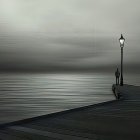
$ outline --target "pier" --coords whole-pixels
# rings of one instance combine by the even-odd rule
[[[111,101],[84,107],[74,109],[57,113],[37,117],[14,122],[0,125],[0,140],[140,140],[140,87],[129,85],[120,86],[112,85],[112,89],[116,98],[116,100]]]

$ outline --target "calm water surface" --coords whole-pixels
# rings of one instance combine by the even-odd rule
[[[98,74],[0,74],[0,123],[8,122],[25,118],[47,114],[60,111],[69,109],[97,103],[112,100],[116,99],[115,98],[111,90],[111,86],[114,81],[114,75]],[[138,84],[138,75],[136,79],[131,77],[132,80],[127,79],[128,83],[135,82],[135,84]]]

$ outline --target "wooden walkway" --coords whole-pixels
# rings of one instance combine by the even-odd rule
[[[48,115],[24,120],[11,123],[3,125],[1,125],[0,132],[0,140],[140,140],[140,87],[133,86],[129,85],[125,85],[122,87],[113,85],[113,90],[116,94],[121,93],[121,99],[104,103],[99,104],[81,108]]]

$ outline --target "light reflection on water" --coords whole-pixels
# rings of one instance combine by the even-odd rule
[[[47,114],[64,110],[92,104],[115,99],[115,98],[111,90],[111,86],[114,81],[114,75],[88,74],[0,74],[0,123],[8,122],[25,118]]]

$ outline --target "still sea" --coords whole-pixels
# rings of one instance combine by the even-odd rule
[[[16,73],[12,74],[8,73],[1,73],[0,76],[0,123],[4,123],[23,119],[52,113],[70,109],[89,105],[112,100],[116,100],[114,96],[111,89],[112,84],[115,83],[115,78],[113,74],[99,74],[95,73],[79,74],[40,74],[22,74]],[[128,84],[136,84],[136,85],[140,83],[140,78],[137,76],[128,78],[127,79]]]

